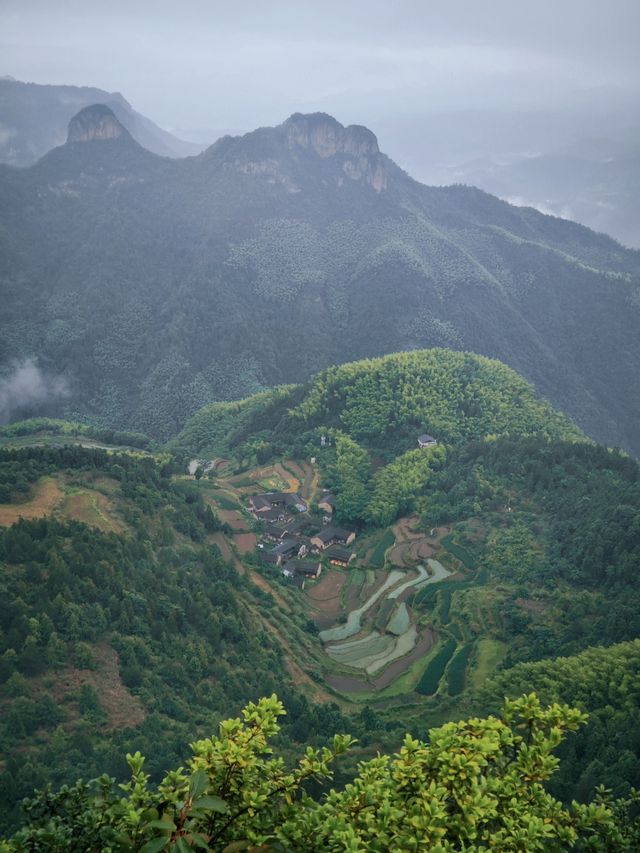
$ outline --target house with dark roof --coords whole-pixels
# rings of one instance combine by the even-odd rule
[[[307,548],[305,544],[295,539],[286,539],[269,551],[264,556],[267,562],[273,563],[280,565],[290,558],[300,556],[301,552],[306,553]]]
[[[346,546],[350,545],[354,540],[356,536],[354,532],[331,526],[327,526],[317,534],[311,537],[311,545],[321,550],[323,550],[335,544]]]
[[[320,575],[323,567],[319,561],[314,561],[294,559],[288,561],[284,564],[282,574],[287,577],[303,576],[304,578],[317,579]]]
[[[270,523],[265,526],[263,536],[271,541],[278,542],[287,536],[288,529],[285,523]]]
[[[339,545],[332,545],[324,551],[323,556],[327,557],[331,564],[343,567],[348,565],[355,558],[356,554],[349,549]]]
[[[418,437],[417,441],[420,448],[424,448],[436,445],[438,443],[435,438],[427,434],[423,434]]]
[[[256,495],[249,498],[249,509],[254,515],[259,516],[263,513],[273,509],[271,502],[263,495]]]
[[[271,492],[253,496],[249,498],[249,509],[256,518],[261,519],[273,520],[276,517],[289,517],[294,510],[297,512],[306,512],[308,508],[306,502],[296,493]]]

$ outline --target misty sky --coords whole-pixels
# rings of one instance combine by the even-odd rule
[[[151,0],[0,0],[0,72],[25,81],[90,85],[123,93],[134,107],[167,128],[187,130],[207,128],[243,130],[280,121],[294,111],[326,110],[344,121],[374,125],[378,117],[447,108],[551,105],[567,92],[599,86],[635,89],[640,82],[640,0],[455,0],[313,1],[189,0],[170,2]]]

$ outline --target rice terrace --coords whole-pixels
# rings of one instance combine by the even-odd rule
[[[482,591],[485,580],[473,557],[473,541],[481,535],[477,522],[420,531],[418,517],[403,517],[388,528],[367,533],[351,545],[352,554],[334,561],[331,550],[301,549],[305,559],[295,559],[299,543],[313,543],[317,527],[328,529],[329,518],[319,519],[310,510],[283,522],[284,512],[271,508],[262,513],[257,498],[272,499],[274,495],[293,496],[316,509],[323,501],[317,466],[301,461],[288,460],[239,474],[219,460],[214,473],[197,481],[207,501],[225,525],[225,530],[211,536],[227,559],[278,602],[277,616],[269,615],[269,630],[282,638],[282,648],[297,658],[293,663],[322,684],[343,703],[395,701],[410,696],[417,702],[436,695],[458,695],[468,683],[479,684],[501,659],[501,643],[491,637],[491,626],[483,623]],[[308,626],[303,642],[293,641],[294,623]],[[287,567],[295,563],[306,579],[295,583]],[[457,598],[464,607],[464,620],[457,616]],[[288,536],[296,537],[296,545],[287,553]],[[470,605],[477,618],[468,622],[466,610]]]

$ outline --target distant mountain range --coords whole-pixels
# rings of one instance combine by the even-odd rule
[[[605,89],[575,93],[575,98],[561,97],[564,103],[544,108],[456,110],[421,113],[419,109],[410,114],[384,117],[377,127],[381,138],[391,145],[399,163],[421,182],[436,185],[462,183],[477,186],[516,205],[530,205],[543,212],[580,222],[597,231],[604,232],[631,248],[640,248],[640,102],[637,94]]]
[[[71,122],[67,141],[26,170],[0,167],[0,237],[1,359],[6,374],[29,358],[40,369],[43,385],[55,380],[65,393],[48,395],[46,405],[15,407],[15,415],[37,409],[145,431],[162,438],[173,434],[203,403],[241,397],[272,385],[300,381],[327,365],[400,350],[437,346],[473,351],[506,361],[594,438],[640,453],[638,369],[640,365],[640,254],[574,223],[512,206],[470,186],[426,187],[413,180],[380,151],[374,133],[361,126],[345,127],[327,114],[294,115],[277,127],[260,129],[241,137],[225,137],[195,158],[170,160],[145,150],[108,106],[83,109]]]
[[[98,103],[107,104],[123,125],[139,143],[149,150],[162,156],[183,157],[199,153],[204,146],[179,139],[133,109],[120,93],[111,93],[97,88],[62,85],[44,85],[23,82],[5,77],[0,79],[0,162],[15,166],[30,166],[51,149],[64,143],[67,135],[67,127],[70,120],[81,108]]]

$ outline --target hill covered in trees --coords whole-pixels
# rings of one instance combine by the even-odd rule
[[[0,430],[0,477],[0,559],[4,607],[0,616],[0,802],[4,827],[18,826],[17,801],[50,782],[56,786],[105,773],[121,781],[127,776],[126,752],[147,754],[151,786],[184,761],[187,742],[208,737],[216,724],[247,701],[277,690],[288,712],[278,743],[288,758],[303,744],[319,745],[327,731],[349,731],[360,741],[336,775],[337,793],[304,818],[280,811],[255,825],[232,821],[214,842],[273,832],[296,843],[304,827],[329,843],[316,826],[323,819],[366,844],[374,825],[347,820],[352,794],[387,763],[365,765],[355,789],[343,786],[358,773],[354,762],[397,749],[404,731],[421,740],[428,727],[465,716],[499,712],[504,694],[513,698],[534,687],[546,702],[566,701],[591,717],[562,751],[563,763],[548,784],[562,802],[591,800],[601,781],[621,797],[640,782],[640,744],[636,739],[639,605],[635,574],[640,556],[640,472],[634,459],[591,443],[572,422],[535,396],[530,385],[506,366],[483,357],[444,349],[403,353],[330,368],[299,386],[281,386],[238,402],[206,406],[162,452],[144,437],[49,421],[14,424]],[[304,591],[287,582],[281,567],[265,564],[255,543],[264,525],[246,512],[247,495],[270,489],[276,467],[285,475],[294,469],[310,505],[331,488],[337,520],[357,530],[355,562],[338,569],[322,556],[322,584],[345,591],[332,611],[319,609],[313,581]],[[415,631],[430,640],[387,687],[330,657],[320,631],[373,595],[394,573],[405,585],[401,601]],[[133,833],[120,793],[107,783],[99,804],[91,787],[38,795],[30,808],[31,832],[64,848],[69,819],[75,832]],[[196,815],[168,812],[151,788],[134,841],[165,847],[178,829],[212,835]],[[229,794],[210,783],[200,791],[212,813],[223,814]],[[411,587],[419,561],[441,566],[440,581]],[[205,476],[187,477],[184,462],[194,458],[219,462]],[[491,783],[494,793],[503,784],[501,757],[496,757]],[[381,633],[390,610],[381,607],[370,618]],[[434,447],[418,448],[417,437],[427,431],[439,440]],[[512,831],[493,815],[482,832]],[[192,782],[174,776],[176,804]],[[532,818],[523,837],[533,845],[540,824]],[[406,532],[428,550],[413,553],[402,536]],[[380,780],[400,812],[408,805]],[[452,842],[461,824],[453,821],[443,837]],[[496,727],[475,722],[470,727],[488,736]],[[135,757],[136,784],[146,785]],[[453,745],[454,728],[441,735]],[[320,795],[315,783],[304,790]]]
[[[321,432],[337,431],[359,443],[369,451],[391,459],[416,446],[419,434],[429,433],[443,444],[457,444],[494,435],[541,435],[548,438],[584,440],[584,435],[570,420],[537,397],[532,386],[504,364],[473,354],[434,349],[392,354],[333,367],[319,373],[303,385],[279,387],[237,402],[212,404],[200,410],[168,445],[174,453],[213,454],[257,452],[261,454],[303,451],[320,446]]]
[[[640,453],[638,370],[639,255],[580,226],[509,205],[470,187],[429,188],[416,183],[379,150],[375,136],[364,127],[343,126],[328,115],[294,115],[277,128],[263,128],[239,138],[225,137],[197,157],[169,161],[145,150],[116,122],[106,136],[86,129],[27,169],[0,168],[1,353],[5,379],[25,359],[35,359],[50,385],[65,392],[16,409],[12,415],[59,414],[105,426],[141,430],[162,440],[171,436],[206,402],[237,399],[272,386],[303,381],[325,366],[400,350],[437,346],[473,351],[502,360],[523,375],[594,438]]]
[[[291,712],[297,741],[314,739],[315,732],[342,725],[336,706],[311,707],[290,680],[277,630],[273,626],[275,600],[224,560],[214,538],[224,527],[192,483],[173,479],[170,459],[70,446],[0,450],[0,587],[4,603],[0,617],[0,826],[17,821],[16,802],[51,781],[56,785],[106,772],[121,778],[126,773],[125,752],[131,748],[157,753],[148,766],[154,776],[181,759],[187,741],[206,734],[233,707],[277,689]]]

